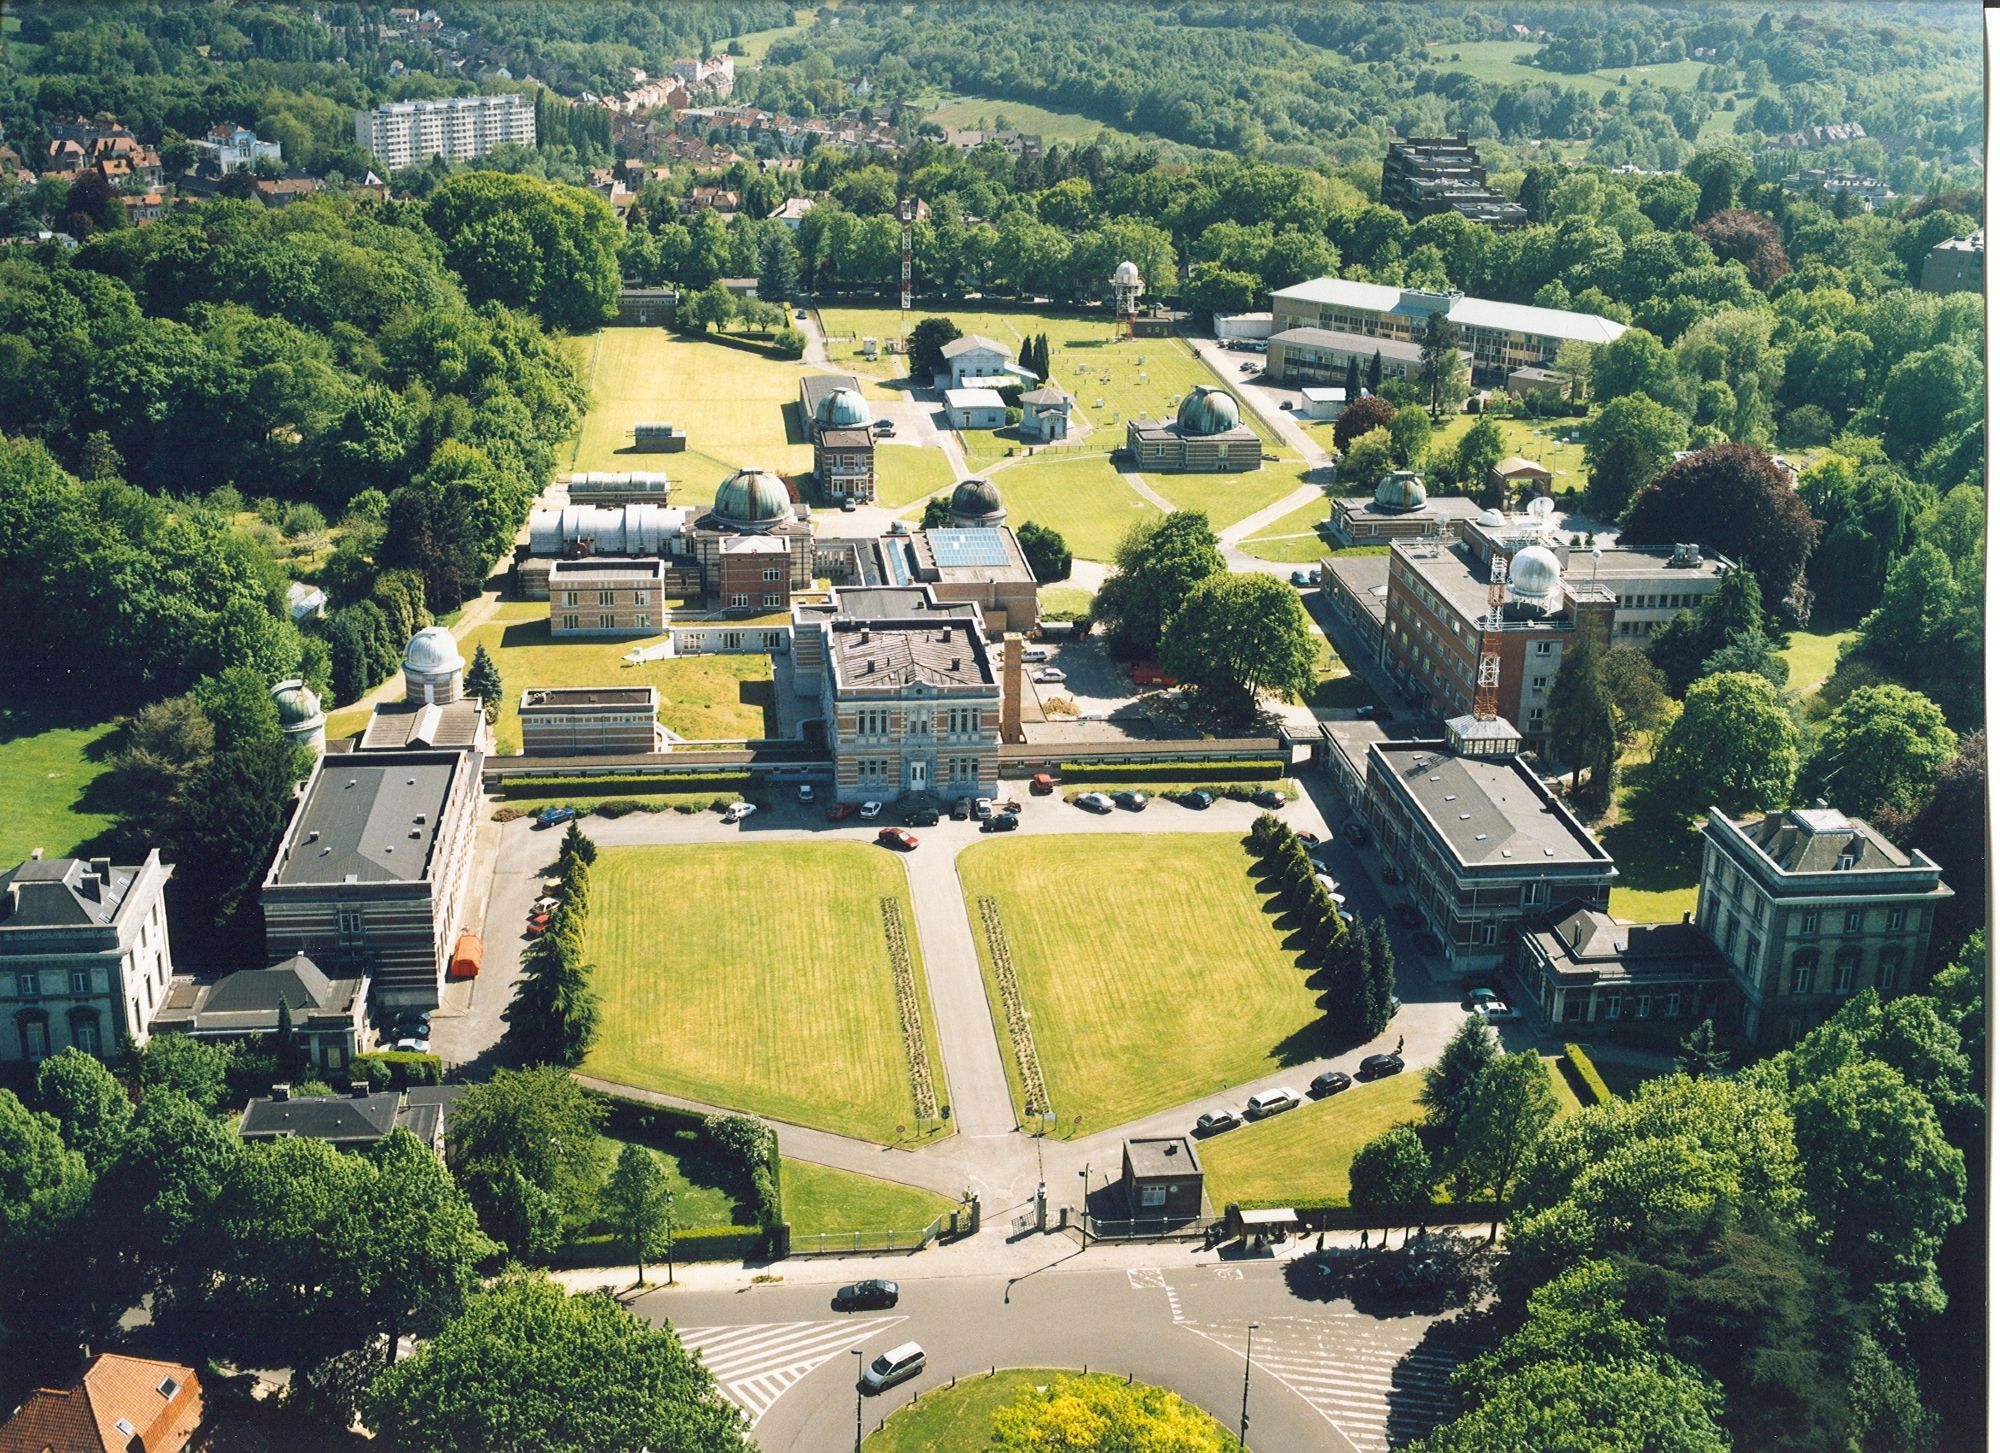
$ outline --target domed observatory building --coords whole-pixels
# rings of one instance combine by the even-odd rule
[[[1241,472],[1262,467],[1263,444],[1256,432],[1243,424],[1237,399],[1224,389],[1197,384],[1180,403],[1173,422],[1134,419],[1127,424],[1127,449],[1133,468],[1155,472]]]
[[[850,499],[862,504],[874,500],[876,471],[874,424],[855,375],[827,374],[802,377],[799,387],[799,410],[813,447],[815,476],[821,497],[836,504]]]
[[[299,678],[278,682],[271,691],[282,732],[294,744],[320,754],[325,748],[325,716],[319,696]]]
[[[810,524],[801,518],[789,487],[781,477],[769,470],[745,468],[732,473],[719,484],[711,510],[696,521],[692,533],[695,552],[701,563],[704,588],[722,609],[738,610],[789,609],[790,591],[810,587],[814,578],[814,542]]]
[[[1413,471],[1399,470],[1383,475],[1372,494],[1338,497],[1331,502],[1330,526],[1343,545],[1378,544],[1393,540],[1444,537],[1454,534],[1460,522],[1474,518],[1479,511],[1471,500],[1453,496],[1431,498],[1420,475]]]
[[[1007,514],[998,489],[991,481],[983,479],[967,479],[957,485],[949,501],[949,522],[954,528],[997,528],[1007,523]]]
[[[464,693],[465,661],[450,630],[433,624],[418,631],[407,645],[403,662],[404,699],[377,705],[356,749],[363,751],[381,751],[420,748],[444,748],[488,753],[493,750],[483,702]]]

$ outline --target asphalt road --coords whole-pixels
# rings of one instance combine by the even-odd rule
[[[795,1264],[783,1282],[728,1291],[685,1288],[648,1293],[633,1304],[640,1315],[671,1322],[717,1374],[726,1394],[755,1418],[755,1437],[766,1453],[835,1453],[853,1446],[859,1360],[911,1339],[925,1347],[928,1369],[912,1382],[860,1399],[865,1432],[915,1396],[997,1367],[1089,1367],[1170,1388],[1235,1429],[1243,1406],[1245,1336],[1251,1322],[1250,1447],[1273,1453],[1374,1453],[1417,1437],[1447,1411],[1446,1378],[1456,1359],[1434,1316],[1367,1310],[1323,1294],[1312,1262],[1192,1263],[1192,1248],[1159,1246],[1156,1265],[1073,1271],[1058,1266],[1027,1277],[904,1278],[898,1306],[843,1315],[831,1310],[832,1283]]]

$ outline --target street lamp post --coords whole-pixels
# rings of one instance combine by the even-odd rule
[[[1246,1329],[1245,1356],[1245,1365],[1238,1445],[1240,1451],[1246,1446],[1251,1367],[1251,1345],[1254,1332],[1259,1329],[1260,1323],[1252,1321]]]
[[[1083,1249],[1087,1249],[1089,1236],[1088,1223],[1088,1203],[1090,1166],[1087,1162],[1085,1166],[1080,1172],[1083,1188],[1081,1212],[1080,1216]]]
[[[854,1348],[852,1353],[856,1358],[855,1394],[856,1400],[855,1406],[856,1414],[854,1453],[862,1453],[863,1430],[862,1377],[865,1353],[862,1348]]]

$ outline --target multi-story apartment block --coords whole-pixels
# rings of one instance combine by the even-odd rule
[[[1947,239],[1936,244],[1926,256],[1920,282],[1922,290],[1934,293],[1948,293],[1962,291],[1984,291],[1984,232],[1982,228],[1963,238]]]
[[[664,562],[656,558],[606,556],[555,560],[549,572],[550,630],[551,637],[657,634],[666,628],[665,586],[666,570]]]
[[[110,859],[43,858],[39,851],[0,878],[0,1061],[38,1061],[71,1045],[100,1058],[111,1058],[125,1043],[144,1045],[154,1016],[165,999],[174,973],[163,894],[172,870],[153,849],[138,866],[114,866]]]
[[[818,696],[839,801],[883,800],[914,792],[951,798],[995,795],[997,788],[1002,688],[977,605],[943,603],[926,586],[835,589],[832,605],[793,607],[794,680],[801,695]]]
[[[1475,383],[1502,383],[1515,368],[1553,362],[1562,343],[1574,341],[1594,345],[1609,343],[1626,332],[1626,325],[1589,314],[1465,297],[1459,293],[1398,287],[1327,277],[1276,290],[1272,295],[1273,339],[1290,329],[1313,329],[1414,342],[1420,342],[1426,319],[1441,311],[1458,327],[1460,347],[1469,352]]]
[[[1729,962],[1735,1028],[1760,1047],[1792,1044],[1862,988],[1874,988],[1886,998],[1908,990],[1924,962],[1937,906],[1951,895],[1938,865],[1916,850],[1904,852],[1864,821],[1822,806],[1762,814],[1739,821],[1711,806],[1705,828],[1698,925]]]
[[[1466,133],[1449,136],[1392,140],[1383,167],[1381,191],[1382,204],[1397,209],[1412,221],[1448,210],[1471,220],[1499,227],[1516,227],[1528,223],[1527,209],[1492,190],[1487,184],[1487,172]]]
[[[389,103],[355,114],[356,144],[371,153],[385,170],[398,170],[421,164],[436,155],[453,161],[477,159],[504,144],[535,145],[537,137],[533,99],[522,93],[496,94]]]

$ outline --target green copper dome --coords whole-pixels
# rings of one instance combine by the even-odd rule
[[[826,427],[866,427],[869,422],[869,414],[865,402],[857,391],[843,387],[834,390],[821,398],[815,410],[815,422]]]
[[[788,488],[776,474],[767,470],[745,468],[730,474],[717,489],[713,506],[714,514],[725,524],[741,528],[757,529],[785,522],[795,518]]]
[[[1227,432],[1240,424],[1240,415],[1235,399],[1224,390],[1198,385],[1182,401],[1177,414],[1178,425],[1184,433],[1205,436]]]
[[[300,679],[281,681],[271,690],[281,726],[290,727],[302,725],[321,716],[321,703],[316,693]]]
[[[1421,508],[1427,503],[1427,492],[1420,476],[1413,471],[1396,471],[1382,476],[1375,492],[1375,504],[1383,510],[1403,512]]]

